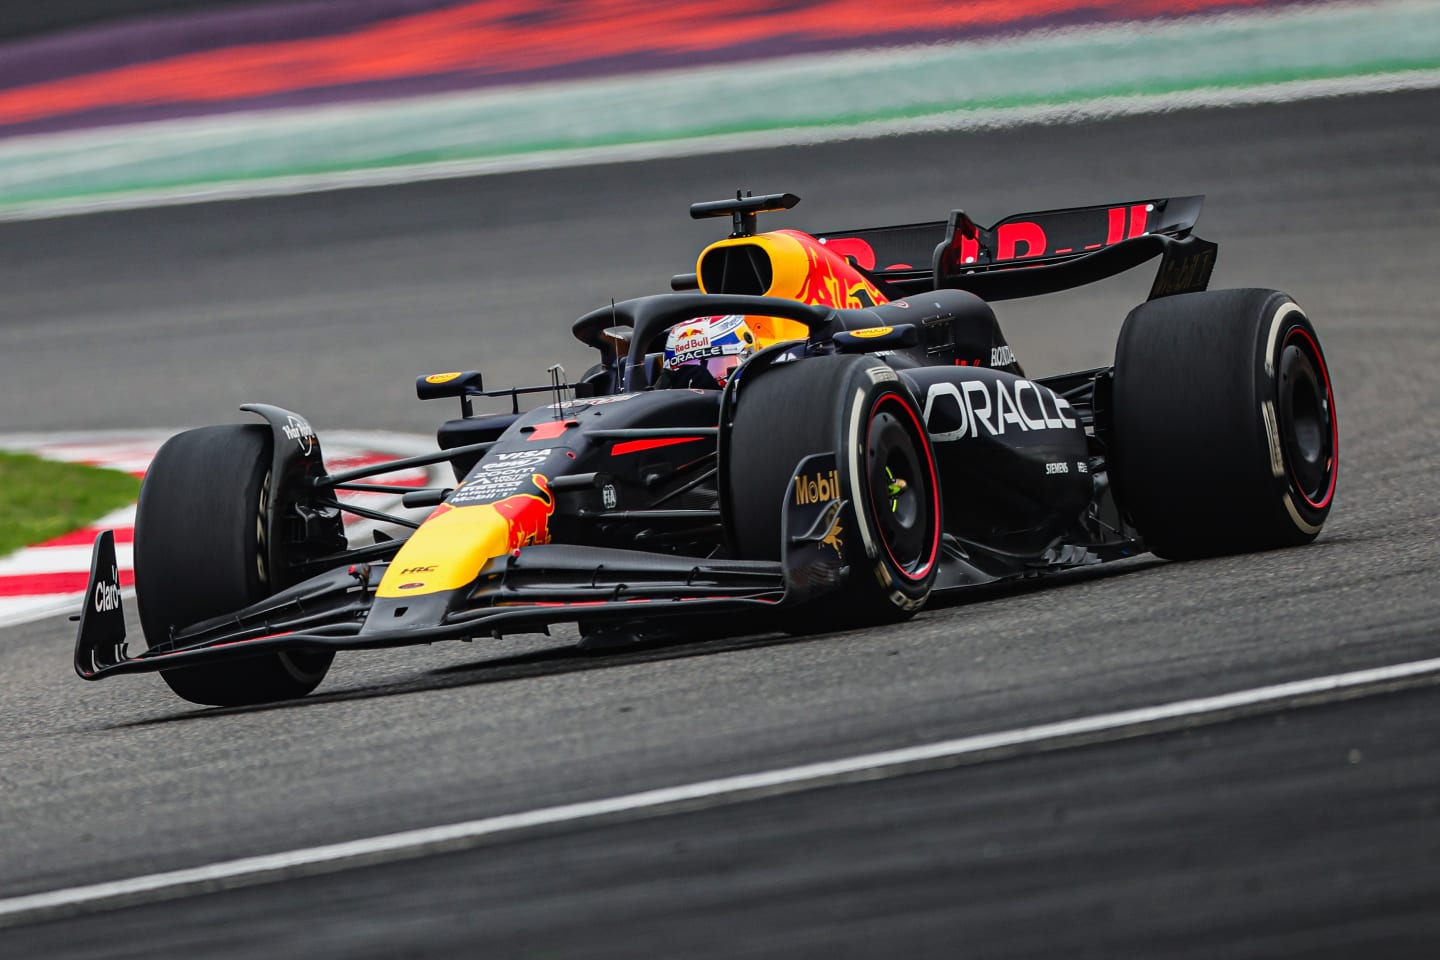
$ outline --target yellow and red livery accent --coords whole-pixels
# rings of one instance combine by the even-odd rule
[[[549,522],[556,505],[546,477],[538,473],[530,475],[534,492],[518,492],[487,503],[440,504],[409,538],[389,566],[376,591],[377,598],[404,598],[457,590],[473,582],[487,561],[516,551],[526,546],[550,542]]]

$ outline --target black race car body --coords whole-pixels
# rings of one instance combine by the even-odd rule
[[[675,292],[604,306],[575,321],[574,335],[599,351],[599,362],[573,384],[555,367],[548,385],[486,391],[478,371],[429,375],[416,381],[421,398],[459,397],[463,415],[440,426],[438,452],[337,474],[327,471],[319,439],[303,416],[264,404],[243,407],[266,421],[180,433],[159,452],[144,485],[136,523],[135,575],[146,649],[133,655],[126,644],[111,537],[99,537],[74,662],[82,678],[159,669],[180,695],[201,703],[244,703],[303,694],[320,681],[335,650],[486,637],[574,621],[594,645],[678,635],[720,610],[755,628],[809,629],[906,618],[934,596],[1004,579],[1157,551],[1175,557],[1299,544],[1318,534],[1334,493],[1339,446],[1329,378],[1314,330],[1293,300],[1274,291],[1205,291],[1217,248],[1191,235],[1201,198],[1163,199],[1024,215],[983,230],[958,210],[947,221],[825,234],[756,230],[756,215],[794,206],[793,194],[695,204],[692,216],[730,216],[733,233],[704,250],[693,273],[673,278]],[[1157,256],[1162,260],[1151,298],[1125,320],[1114,366],[1031,379],[1006,341],[990,302],[1058,290],[1110,275]],[[434,509],[405,536],[348,544],[335,491],[362,488],[376,474],[448,461],[456,485],[407,493],[406,504]],[[757,336],[728,382],[679,381],[660,359],[673,330],[697,357],[708,349],[696,318],[744,317]],[[508,411],[475,414],[475,400],[506,403]]]

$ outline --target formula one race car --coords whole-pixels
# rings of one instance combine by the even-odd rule
[[[265,424],[215,426],[177,434],[160,449],[143,483],[136,524],[134,579],[147,650],[128,653],[112,535],[98,537],[74,662],[81,678],[158,670],[178,695],[197,704],[236,705],[303,696],[320,684],[336,651],[488,637],[573,621],[594,648],[687,635],[718,611],[745,613],[748,629],[806,631],[906,619],[933,597],[1000,580],[1153,552],[1173,559],[1299,545],[1316,538],[1333,504],[1339,443],[1328,368],[1312,324],[1288,295],[1265,289],[1206,291],[1217,246],[1191,235],[1202,197],[1158,199],[1019,215],[982,229],[958,210],[946,221],[818,234],[756,230],[757,215],[793,208],[795,195],[741,196],[691,206],[692,217],[730,217],[733,232],[701,252],[695,273],[672,278],[673,292],[604,306],[575,320],[573,334],[599,352],[599,362],[572,384],[554,367],[550,384],[486,391],[478,371],[420,377],[418,396],[459,398],[463,416],[440,425],[438,453],[331,473],[308,421],[276,406],[246,404]],[[989,302],[1052,292],[1109,276],[1159,256],[1151,297],[1124,319],[1113,366],[1030,379],[1002,334]],[[405,505],[434,510],[406,536],[349,544],[342,522],[341,491],[374,489],[375,474],[449,462],[457,483],[406,493]],[[474,398],[504,399],[508,412],[475,413]],[[522,413],[522,396],[543,401]]]

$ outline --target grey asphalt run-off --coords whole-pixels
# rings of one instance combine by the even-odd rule
[[[431,429],[450,409],[412,399],[414,374],[473,365],[495,382],[541,382],[551,361],[579,370],[589,361],[567,323],[594,304],[662,289],[715,231],[684,219],[685,205],[743,188],[796,191],[806,200],[781,223],[819,229],[932,219],[959,205],[984,222],[1021,210],[1194,192],[1210,195],[1199,233],[1222,244],[1215,286],[1280,286],[1309,308],[1332,364],[1342,435],[1341,491],[1327,531],[1312,548],[1186,564],[1140,560],[930,610],[906,627],[804,638],[752,637],[599,657],[575,653],[565,634],[345,656],[314,698],[258,710],[196,711],[149,677],[84,684],[69,674],[70,625],[60,619],[2,630],[0,896],[11,896],[1176,700],[1436,655],[1440,600],[1434,588],[1440,431],[1434,223],[1440,207],[1440,94],[1413,93],[966,134],[933,135],[5,225],[0,238],[0,430],[183,426],[233,418],[241,401],[265,399],[302,411],[320,428]],[[815,793],[798,806],[600,828],[368,874],[356,883],[441,903],[471,891],[479,927],[437,910],[382,913],[366,889],[314,879],[203,900],[216,955],[384,955],[385,948],[444,954],[461,928],[469,944],[579,950],[598,944],[684,948],[703,930],[711,953],[797,953],[839,943],[864,913],[864,939],[938,953],[967,930],[995,935],[996,955],[1054,955],[1024,929],[1049,920],[1051,947],[1102,943],[1149,904],[1135,952],[1184,954],[1188,936],[1223,954],[1325,952],[1302,937],[1307,917],[1349,948],[1421,929],[1436,885],[1433,748],[1421,732],[1434,694],[1416,692],[1295,715],[1259,754],[1252,726],[1188,742],[1179,735],[1084,751],[1051,779],[1035,760]],[[1107,363],[1123,313],[1145,295],[1147,276],[999,309],[1019,359],[1036,375]],[[91,937],[106,926],[7,931],[6,941],[50,955],[177,955],[194,949],[171,907],[124,914],[124,940]],[[1070,777],[1094,787],[1093,819],[1040,834],[1006,819]],[[988,889],[959,850],[1021,853]],[[1008,941],[975,909],[946,908],[945,895],[999,905],[1018,932]],[[925,897],[887,896],[896,871],[924,879]],[[639,900],[633,911],[600,894],[607,881]],[[1093,886],[1098,860],[1128,882]],[[764,904],[773,896],[791,906],[787,929]],[[646,918],[690,916],[692,932]],[[1327,915],[1292,911],[1309,896]],[[508,876],[524,901],[497,892]],[[1179,891],[1159,904],[1142,890]],[[565,917],[541,937],[542,917]]]

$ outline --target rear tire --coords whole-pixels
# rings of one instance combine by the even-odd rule
[[[1314,330],[1304,312],[1283,293],[1258,288],[1182,294],[1149,302],[1130,312],[1120,333],[1115,360],[1113,447],[1110,459],[1117,500],[1155,554],[1176,559],[1286,547],[1310,542],[1318,535],[1331,509],[1338,471],[1338,431],[1329,372]]]
[[[178,434],[163,445],[147,470],[137,509],[134,566],[140,620],[150,648],[167,641],[172,630],[237,610],[269,595],[280,585],[272,583],[266,556],[268,498],[271,494],[272,431],[267,426],[234,424],[197,429]],[[162,677],[177,695],[196,704],[223,706],[246,705],[301,697],[313,691],[325,677],[334,653],[272,653],[232,662],[161,670]]]
[[[782,507],[791,478],[802,459],[818,453],[835,453],[842,492],[846,493],[860,530],[844,531],[841,551],[850,573],[842,588],[796,610],[792,622],[800,631],[893,622],[911,617],[927,600],[937,573],[941,538],[939,476],[919,405],[892,369],[869,356],[832,356],[811,358],[767,368],[752,382],[741,384],[727,451],[727,514],[740,557],[779,560],[783,543]]]

